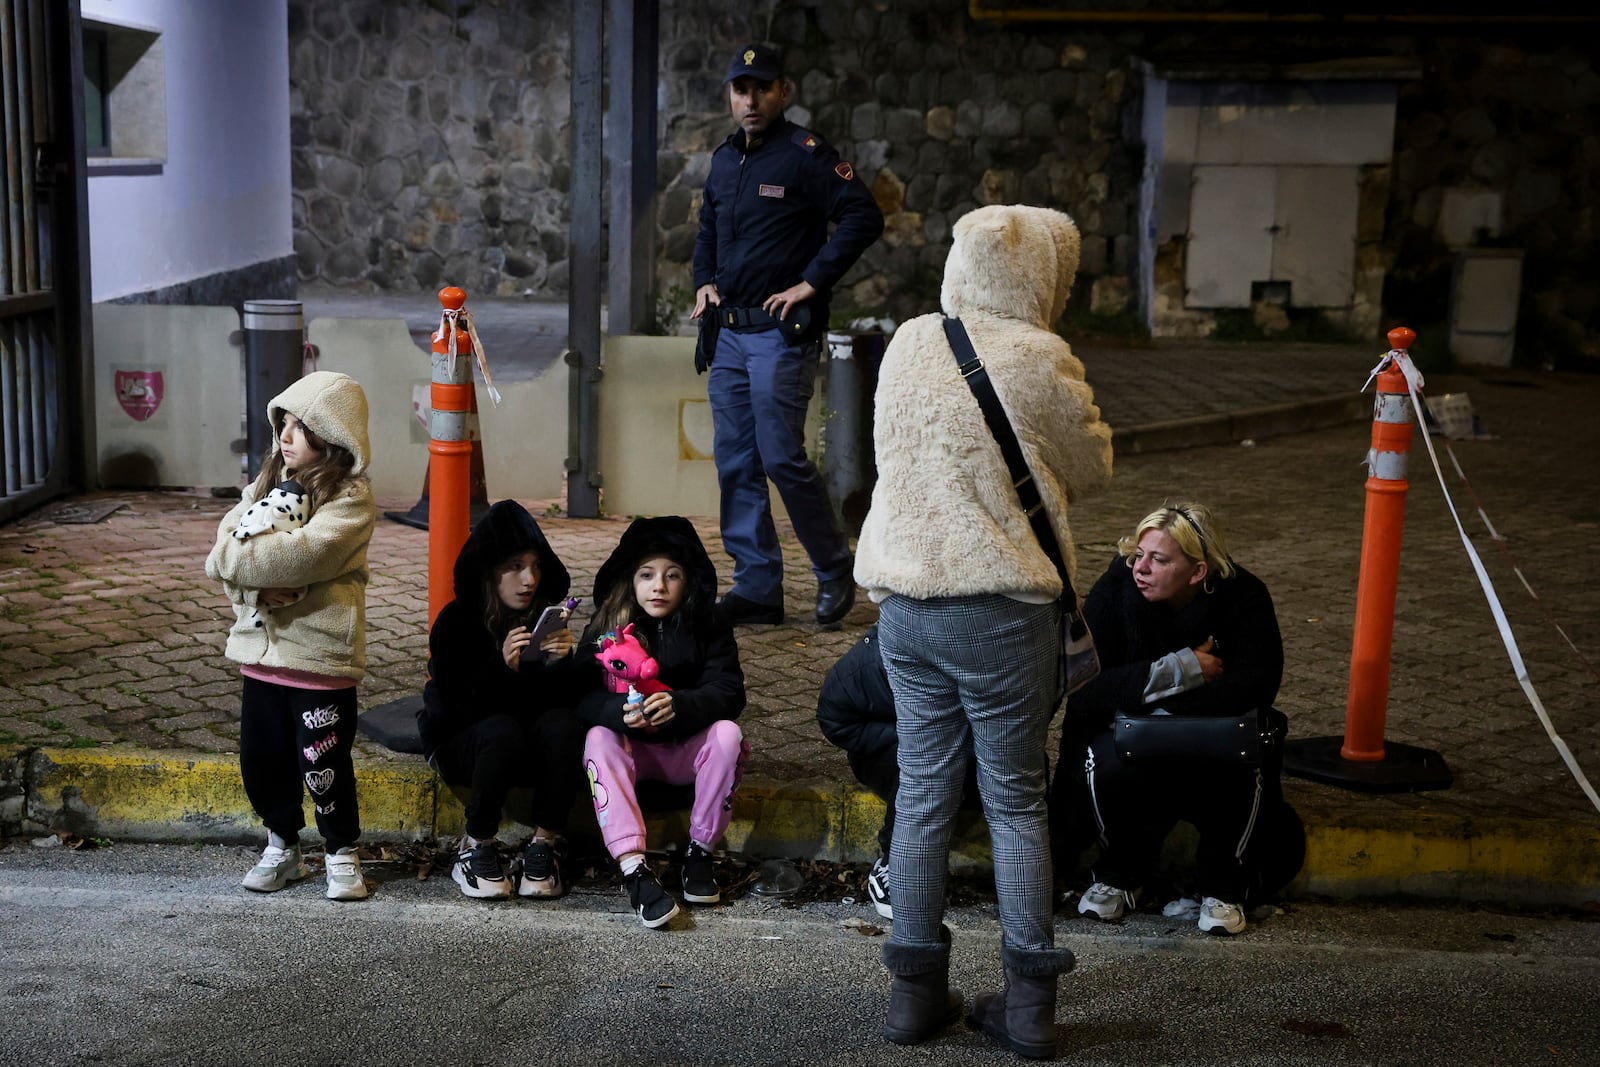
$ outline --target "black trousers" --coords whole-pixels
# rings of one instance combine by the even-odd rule
[[[351,751],[356,731],[357,689],[323,690],[300,689],[245,677],[241,710],[240,761],[244,788],[252,806],[267,828],[292,844],[305,824],[302,802],[306,789],[311,792],[317,826],[329,853],[354,844],[361,834]]]
[[[507,796],[516,787],[531,787],[533,796],[531,817],[533,825],[564,834],[582,780],[583,744],[587,728],[570,709],[551,709],[530,720],[503,712],[478,721],[442,744],[432,757],[435,767],[448,784],[470,787],[471,796],[466,808],[466,832],[477,840],[492,838],[498,830]]]
[[[1153,884],[1163,842],[1179,820],[1190,822],[1197,830],[1196,893],[1242,904],[1252,884],[1253,841],[1263,814],[1282,805],[1279,782],[1271,768],[1135,763],[1118,755],[1111,730],[1097,732],[1079,752],[1079,766],[1103,850],[1093,869],[1095,879],[1129,891]],[[1064,752],[1059,778],[1074,772]]]

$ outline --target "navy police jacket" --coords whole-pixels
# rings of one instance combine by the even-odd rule
[[[769,296],[807,280],[819,293],[811,308],[814,335],[826,330],[830,290],[883,231],[883,217],[869,190],[838,152],[813,133],[779,117],[763,136],[749,143],[741,127],[715,151],[704,192],[694,256],[694,287],[715,283],[726,307],[757,307]],[[827,233],[830,222],[836,226],[831,241]]]

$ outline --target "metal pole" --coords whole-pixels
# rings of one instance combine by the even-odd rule
[[[650,321],[653,312],[656,181],[656,85],[659,66],[658,0],[611,0],[609,47],[610,119],[610,210],[608,274],[608,332],[613,336],[637,333]]]
[[[288,300],[256,300],[243,303],[243,334],[246,368],[246,432],[249,477],[254,478],[259,472],[261,461],[273,441],[273,428],[265,422],[267,404],[301,376],[304,345],[304,323],[301,302]]]
[[[600,348],[601,340],[600,318],[602,214],[602,7],[591,0],[573,0],[571,95],[571,142],[572,160],[570,244],[570,269],[568,362],[574,381],[569,402],[569,424],[577,424],[577,451],[568,457],[567,509],[571,516],[583,518],[599,517],[601,477],[598,467],[598,391],[601,372]]]

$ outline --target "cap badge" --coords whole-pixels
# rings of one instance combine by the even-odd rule
[[[742,58],[746,67],[750,66],[754,63],[756,52],[752,49],[747,49],[743,54]]]

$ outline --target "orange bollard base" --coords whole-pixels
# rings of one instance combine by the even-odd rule
[[[1390,741],[1383,742],[1383,759],[1370,761],[1348,760],[1341,754],[1345,738],[1330,736],[1287,741],[1283,748],[1283,772],[1295,777],[1370,793],[1408,792],[1450,788],[1453,777],[1442,756],[1432,750]]]

